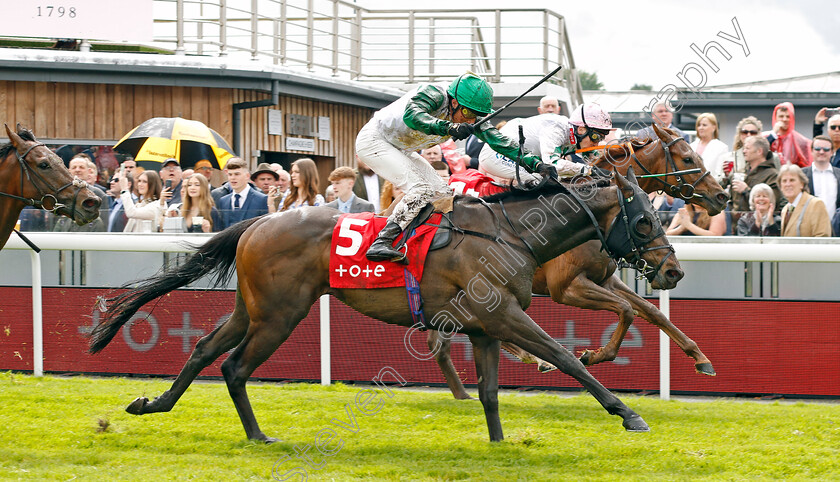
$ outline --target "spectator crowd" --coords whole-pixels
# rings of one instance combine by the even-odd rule
[[[355,168],[341,166],[329,173],[327,190],[323,191],[317,165],[311,158],[299,158],[291,163],[287,172],[280,163],[261,163],[252,171],[245,159],[231,157],[220,172],[206,159],[184,169],[178,159],[167,159],[157,170],[140,167],[134,159],[103,148],[81,150],[62,146],[56,150],[74,176],[87,181],[102,202],[102,217],[87,225],[78,227],[68,219],[57,218],[42,211],[27,209],[21,217],[21,229],[72,232],[218,232],[244,219],[309,206],[326,205],[345,213],[382,212],[404,194],[357,159]],[[718,120],[714,112],[696,115],[695,136],[689,145],[702,159],[705,166],[732,198],[726,211],[715,216],[659,191],[649,196],[667,227],[667,235],[707,235],[828,237],[840,235],[840,110],[823,108],[815,115],[812,139],[796,132],[795,106],[784,101],[773,108],[769,130],[753,115],[739,120],[731,147],[721,140]],[[457,143],[451,139],[418,152],[446,182],[453,173],[483,172],[479,155],[485,144],[472,136]],[[657,104],[652,111],[653,121],[689,140],[690,136],[673,125],[673,114],[665,104]],[[556,98],[546,97],[541,100],[536,117],[563,118]],[[654,135],[650,126],[635,133],[639,137]],[[582,162],[572,153],[567,159]]]

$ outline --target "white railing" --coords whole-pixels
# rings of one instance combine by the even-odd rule
[[[564,84],[576,104],[582,102],[582,94],[564,17],[548,9],[530,8],[480,9],[407,9],[369,10],[346,0],[155,0],[155,45],[183,54],[243,58],[358,80],[412,84],[453,78],[469,68],[495,82],[528,82],[538,79],[561,64],[565,69],[551,81]]]
[[[840,240],[821,238],[746,238],[724,237],[671,237],[679,261],[750,261],[836,263],[840,262]],[[67,250],[182,253],[191,251],[185,244],[201,245],[210,239],[210,235],[158,234],[133,235],[99,233],[79,234],[57,233],[25,233],[41,250]],[[41,266],[39,254],[33,251],[18,236],[12,235],[4,249],[30,251],[32,263],[33,315],[33,371],[36,376],[43,376],[42,308],[41,303]],[[329,303],[327,294],[320,299],[321,375],[321,383],[328,386],[331,381]],[[670,399],[670,338],[660,330],[660,398]],[[670,313],[670,299],[668,290],[659,290],[660,309],[667,317]]]

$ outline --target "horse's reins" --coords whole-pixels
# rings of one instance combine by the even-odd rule
[[[695,193],[696,187],[710,172],[706,171],[693,183],[689,183],[684,179],[683,174],[699,172],[699,170],[692,170],[680,171],[677,167],[675,162],[670,152],[670,147],[674,145],[681,140],[685,141],[685,139],[679,136],[667,143],[663,143],[661,139],[657,139],[652,145],[659,143],[663,146],[667,164],[667,168],[672,171],[661,174],[654,174],[641,163],[638,159],[631,141],[621,144],[617,144],[601,146],[593,146],[575,151],[577,154],[598,150],[602,150],[606,151],[608,148],[620,146],[625,148],[630,153],[630,157],[635,163],[646,175],[638,177],[651,177],[663,184],[667,193],[675,197],[688,201],[701,196]],[[672,184],[663,179],[671,176],[675,177],[677,184]]]
[[[503,215],[508,222],[516,236],[522,241],[526,248],[514,244],[510,244],[504,241],[501,236],[501,223],[496,212],[492,210],[489,203],[480,198],[468,197],[466,198],[478,202],[489,210],[495,222],[496,232],[495,236],[478,231],[462,228],[456,225],[447,212],[442,214],[449,222],[452,226],[448,226],[441,224],[433,224],[426,222],[422,224],[450,230],[463,235],[469,235],[492,241],[501,244],[505,244],[521,251],[531,256],[538,261],[536,255],[531,246],[516,230],[507,214],[501,199],[499,202]],[[464,238],[462,238],[452,247],[456,248]]]
[[[674,248],[670,244],[654,247],[646,247],[647,244],[664,235],[664,230],[660,228],[653,236],[640,237],[638,244],[633,235],[635,231],[628,214],[626,206],[633,198],[625,199],[620,188],[617,189],[620,209],[620,215],[614,218],[605,235],[602,231],[592,211],[573,189],[567,189],[586,212],[595,229],[603,249],[611,259],[615,260],[619,264],[624,263],[624,258],[632,254],[630,265],[639,271],[641,276],[648,276],[658,272],[664,264],[675,252]],[[449,218],[452,226],[435,225],[427,223],[423,224],[452,230],[461,234],[478,237],[499,243],[503,242],[501,235],[501,228],[498,217],[487,202],[480,198],[472,198],[479,202],[490,210],[496,223],[496,236],[477,231],[460,228]],[[507,222],[512,232],[522,243],[525,247],[514,244],[504,243],[530,255],[540,265],[546,261],[540,259],[530,243],[526,240],[515,226],[507,212],[503,200],[499,199],[499,205],[503,216]],[[657,249],[667,249],[671,251],[653,268],[641,257],[646,253]],[[620,246],[629,241],[630,250],[620,251]],[[613,235],[621,232],[622,228],[626,237],[615,239]]]

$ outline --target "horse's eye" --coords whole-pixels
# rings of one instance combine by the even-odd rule
[[[651,234],[653,227],[652,222],[646,217],[639,220],[636,224],[635,230],[640,237],[645,237]]]
[[[690,157],[686,157],[688,158],[684,158],[683,161],[686,164],[693,164],[695,163],[693,159]]]
[[[38,168],[44,170],[51,168],[50,167],[50,163],[46,161],[42,161],[42,162],[38,164]]]

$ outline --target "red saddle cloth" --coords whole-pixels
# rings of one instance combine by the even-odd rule
[[[409,270],[419,283],[422,279],[425,259],[437,228],[436,226],[421,225],[415,230],[415,234],[406,242],[408,265],[388,261],[384,262],[369,261],[365,256],[368,249],[387,221],[387,217],[378,217],[370,212],[362,213],[341,215],[334,229],[331,243],[330,268],[330,287],[335,288],[353,288],[363,289],[397,287],[405,286],[405,269]],[[442,214],[434,213],[426,223],[439,224]]]
[[[493,179],[474,169],[468,169],[459,173],[451,174],[449,181],[449,185],[455,192],[455,194],[477,197],[487,196],[507,191],[507,188],[494,184]]]

